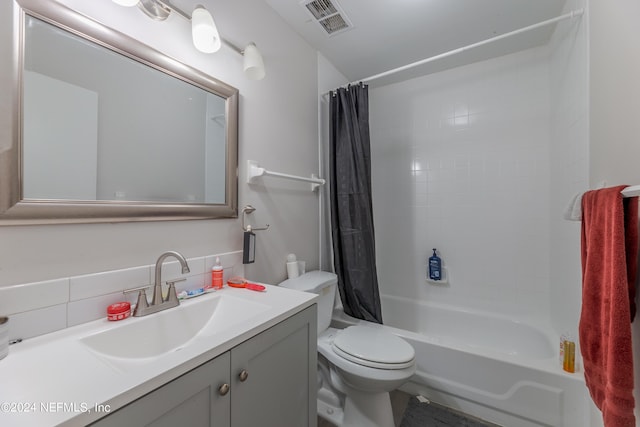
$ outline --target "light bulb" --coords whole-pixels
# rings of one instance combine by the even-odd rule
[[[138,0],[113,0],[113,2],[119,5],[127,7],[131,7],[136,5],[138,4]]]
[[[192,14],[192,34],[194,46],[200,51],[206,53],[212,53],[218,51],[221,46],[221,40],[213,18],[209,12],[204,7],[197,7]]]
[[[266,73],[265,72],[264,63],[261,55],[254,43],[249,43],[245,48],[243,53],[244,57],[244,61],[243,68],[245,73],[249,79],[254,80],[260,80],[264,78]]]

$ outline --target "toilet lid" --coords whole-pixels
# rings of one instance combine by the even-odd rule
[[[411,366],[414,362],[415,352],[412,346],[402,339],[379,328],[363,326],[351,326],[338,333],[333,342],[333,351],[346,359],[362,365],[384,369],[402,369]]]

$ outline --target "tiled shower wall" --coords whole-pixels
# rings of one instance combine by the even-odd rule
[[[549,48],[541,47],[370,90],[370,112],[373,196],[378,274],[381,293],[478,309],[549,317],[550,281],[550,151],[551,139],[550,114]],[[426,261],[436,247],[447,269],[449,283],[435,285],[426,282]]]
[[[370,95],[374,204],[378,274],[382,293],[459,306],[491,310],[506,314],[517,313],[550,319],[558,332],[576,333],[580,305],[579,222],[564,221],[562,215],[573,195],[588,189],[588,18],[558,23],[549,45],[371,90]],[[448,283],[435,285],[426,281],[426,261],[434,247],[438,248],[448,272]],[[564,12],[586,7],[585,0],[568,0]]]

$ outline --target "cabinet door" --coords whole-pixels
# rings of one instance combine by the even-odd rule
[[[316,304],[241,344],[231,350],[232,399],[231,404],[231,423],[233,427],[315,427],[317,423],[316,406],[317,383],[316,322]]]
[[[155,390],[93,424],[92,426],[107,427],[139,426],[166,427],[186,426],[191,427],[230,427],[230,399],[229,386],[230,354],[227,352]],[[224,384],[228,385],[225,390]]]

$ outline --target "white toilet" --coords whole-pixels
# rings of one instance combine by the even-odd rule
[[[415,371],[415,352],[410,344],[398,337],[384,330],[383,326],[372,323],[364,325],[351,326],[342,330],[329,327],[331,320],[337,284],[336,274],[320,271],[311,271],[296,278],[284,281],[279,286],[318,294],[318,415],[341,427],[394,427],[389,393],[407,381]]]

